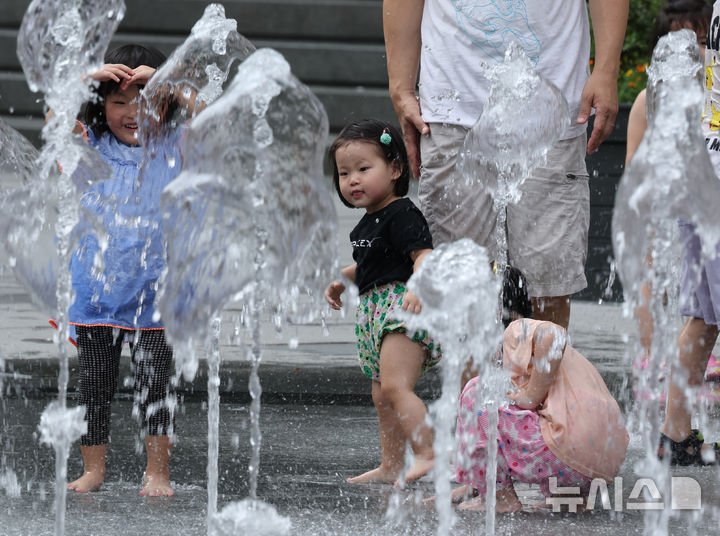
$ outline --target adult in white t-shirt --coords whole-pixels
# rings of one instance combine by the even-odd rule
[[[451,197],[455,158],[468,129],[477,121],[488,98],[487,66],[501,61],[511,40],[520,44],[541,75],[555,84],[565,96],[575,121],[548,155],[548,165],[535,171],[524,183],[520,202],[507,208],[509,261],[526,274],[536,317],[568,327],[570,307],[569,296],[587,286],[584,271],[589,221],[589,191],[584,152],[593,153],[612,130],[617,110],[617,77],[630,0],[589,0],[596,45],[594,70],[589,71],[590,31],[585,0],[384,0],[383,16],[390,94],[401,125],[415,176],[420,178],[420,204],[437,244],[467,236],[488,247],[494,239],[494,217],[489,199]],[[592,136],[587,141],[586,124],[593,107],[596,114]],[[414,92],[419,68],[419,96]]]

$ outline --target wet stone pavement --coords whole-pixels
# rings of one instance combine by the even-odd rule
[[[264,353],[260,373],[263,389],[263,404],[260,422],[263,433],[258,498],[272,505],[292,522],[291,535],[435,535],[438,519],[433,507],[422,501],[435,493],[429,477],[401,491],[386,485],[350,486],[344,479],[378,465],[379,459],[377,420],[371,404],[369,381],[361,374],[356,360],[352,315],[329,317],[327,334],[319,324],[286,327],[279,336],[270,322],[263,324]],[[41,412],[57,393],[57,352],[46,314],[38,311],[8,269],[0,275],[0,536],[53,534],[54,450],[40,444],[37,428]],[[180,405],[176,428],[179,438],[170,464],[177,494],[172,498],[145,498],[138,495],[145,456],[131,410],[131,398],[121,379],[129,375],[129,358],[123,357],[120,375],[121,391],[113,407],[112,432],[106,483],[100,493],[67,495],[66,534],[124,535],[129,534],[207,534],[207,436],[206,379],[202,348],[197,348],[202,361],[195,381],[179,385]],[[570,333],[572,344],[596,365],[627,412],[632,441],[620,475],[623,479],[622,499],[618,505],[612,484],[609,488],[612,509],[585,513],[555,513],[535,507],[544,502],[536,489],[520,488],[519,493],[526,507],[524,512],[497,517],[497,534],[643,534],[645,511],[631,508],[644,499],[630,496],[637,479],[633,468],[645,455],[636,430],[644,424],[632,413],[629,358],[625,356],[633,324],[616,304],[574,302]],[[223,315],[221,386],[219,508],[247,497],[250,449],[247,347],[230,339],[240,307],[230,307]],[[676,468],[671,474],[695,479],[701,488],[702,511],[672,511],[669,497],[665,497],[672,516],[670,534],[702,534],[715,531],[720,521],[720,474],[716,468]],[[482,513],[459,512],[454,535],[484,534],[485,517]],[[422,379],[418,391],[429,404],[439,395],[439,375],[430,373]],[[719,411],[713,407],[704,429],[709,439],[720,439]],[[339,207],[342,240],[358,214]],[[72,478],[82,470],[78,447],[72,447],[67,474]],[[70,393],[74,390],[77,360],[72,356]],[[349,253],[343,249],[342,263],[349,261]]]
[[[361,534],[435,535],[438,514],[423,499],[433,496],[433,483],[427,479],[400,491],[386,485],[357,486],[345,483],[345,478],[363,471],[377,463],[378,446],[376,417],[371,406],[272,404],[263,406],[261,421],[263,437],[258,497],[276,507],[279,513],[292,521],[292,534],[308,535]],[[206,533],[206,409],[204,403],[195,399],[184,401],[176,425],[181,434],[172,457],[172,478],[177,490],[173,498],[143,498],[138,495],[145,454],[136,450],[140,440],[130,414],[131,402],[125,398],[114,405],[112,434],[106,484],[99,493],[68,495],[66,533],[107,535],[134,534],[164,534],[193,535]],[[38,417],[47,401],[7,397],[0,402],[2,413],[1,455],[5,465],[16,473],[21,489],[19,498],[0,491],[0,535],[40,535],[53,533],[53,490],[54,466],[52,449],[38,444],[36,429]],[[628,504],[641,501],[628,498],[635,479],[631,467],[642,456],[638,442],[634,440],[621,473],[624,481],[622,512],[600,510],[593,513],[554,513],[533,508],[543,502],[537,490],[522,488],[518,492],[527,506],[525,512],[497,517],[497,534],[643,534],[643,511],[626,510]],[[219,507],[248,495],[249,423],[248,405],[225,403],[221,405]],[[702,487],[704,510],[700,516],[687,511],[671,522],[671,534],[703,533],[718,526],[720,498],[717,470],[709,468],[674,470],[673,475],[694,477]],[[483,534],[484,513],[459,512],[455,534]],[[74,449],[69,460],[69,475],[81,474],[80,454]],[[610,486],[611,502],[615,499],[614,489]]]

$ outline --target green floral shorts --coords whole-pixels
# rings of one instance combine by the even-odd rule
[[[372,289],[361,295],[356,314],[356,332],[359,356],[363,372],[367,376],[375,381],[380,381],[380,349],[384,336],[389,333],[406,333],[407,329],[402,321],[393,318],[393,311],[400,308],[407,288],[400,282],[393,282]],[[426,357],[422,367],[423,372],[436,365],[441,360],[441,348],[428,335],[426,331],[422,330],[407,335],[411,340],[418,343],[426,349]]]

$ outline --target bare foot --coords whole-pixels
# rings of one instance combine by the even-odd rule
[[[463,501],[472,497],[477,497],[478,493],[476,489],[468,485],[463,485],[459,487],[454,489],[451,494],[451,502],[454,504],[462,503]]]
[[[483,497],[477,496],[470,499],[460,502],[457,507],[458,510],[469,511],[485,511],[485,498]]]
[[[145,496],[160,497],[170,497],[174,495],[174,490],[170,482],[168,475],[160,474],[149,475],[147,473],[143,480],[143,487],[138,494]]]
[[[414,463],[404,476],[403,483],[413,482],[429,473],[434,468],[434,458],[426,459],[416,457]],[[400,485],[400,482],[396,482],[396,485]]]
[[[103,484],[106,471],[105,459],[108,445],[107,443],[99,445],[81,446],[80,448],[83,461],[84,471],[81,477],[74,481],[67,484],[67,489],[75,492],[82,493],[98,491]]]
[[[139,495],[158,497],[169,497],[175,494],[170,482],[169,460],[172,447],[172,443],[168,436],[146,436],[145,440],[147,455],[147,464],[143,481],[143,487]]]
[[[496,502],[495,511],[498,513],[508,513],[522,510],[522,505],[513,488],[496,490]],[[458,510],[473,511],[485,511],[485,497],[477,496],[462,502],[457,507]]]
[[[79,493],[94,492],[100,490],[104,481],[105,472],[96,471],[87,471],[79,478],[74,481],[67,484],[67,490],[74,491]]]
[[[395,483],[398,477],[399,470],[392,470],[385,468],[382,465],[377,468],[357,476],[348,478],[345,480],[349,483],[357,484],[368,483]]]
[[[458,504],[472,497],[477,497],[478,493],[476,489],[468,485],[462,485],[452,490],[451,495],[451,503]],[[437,496],[431,496],[433,497],[426,498],[423,502],[429,503],[430,502],[435,502]]]

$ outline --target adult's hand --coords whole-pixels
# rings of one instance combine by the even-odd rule
[[[403,135],[406,145],[409,160],[414,177],[419,178],[420,168],[420,152],[419,147],[420,135],[429,133],[429,128],[421,118],[420,109],[415,92],[421,52],[421,26],[425,0],[383,0],[383,29],[386,51],[389,83],[388,88]]]
[[[588,141],[587,150],[588,155],[594,153],[600,145],[612,132],[618,110],[617,79],[613,74],[596,70],[592,73],[583,90],[581,108],[577,118],[577,123],[585,124],[590,116],[591,108],[595,108],[595,119],[591,135]]]
[[[620,58],[628,16],[629,0],[590,0],[589,4],[595,42],[595,67],[583,90],[581,109],[577,119],[578,123],[585,123],[589,119],[591,107],[595,107],[596,113],[593,130],[587,146],[587,154],[592,154],[608,136],[613,128],[618,109],[617,84],[617,77],[620,64]]]
[[[404,93],[398,96],[394,100],[394,106],[403,135],[407,151],[409,161],[415,178],[419,178],[421,161],[420,156],[420,136],[429,134],[430,130],[428,125],[422,120],[419,104],[414,92],[410,93]]]

